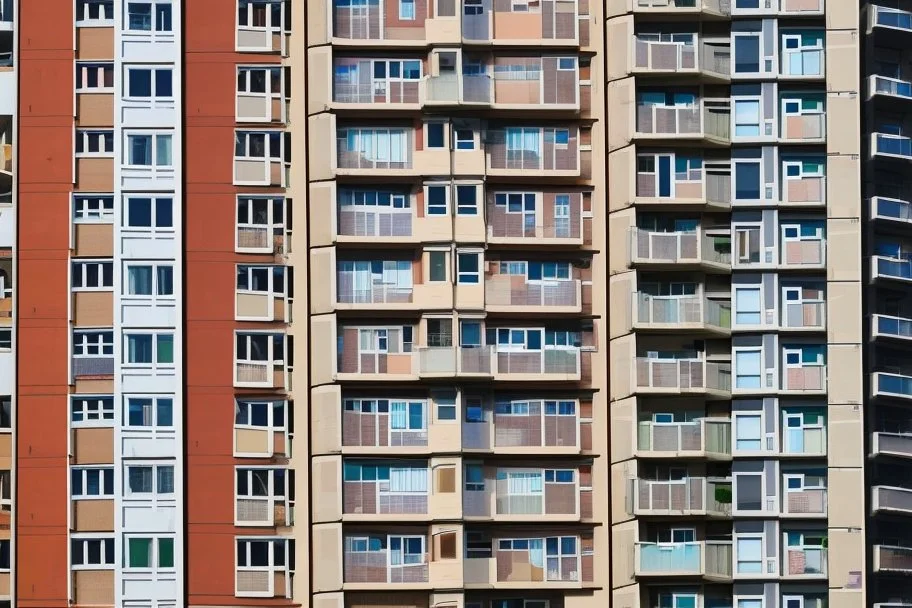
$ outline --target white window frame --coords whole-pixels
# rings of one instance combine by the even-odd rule
[[[99,329],[73,330],[73,358],[114,358],[114,346],[113,329]],[[96,354],[83,353],[77,354],[77,343],[81,344],[84,350],[97,347],[99,352]],[[97,340],[89,340],[90,337],[97,337]],[[104,353],[108,348],[111,353]],[[110,341],[106,340],[110,336]]]
[[[169,434],[173,434],[176,427],[174,418],[176,407],[176,396],[172,394],[128,394],[123,396],[122,402],[123,412],[121,422],[121,426],[124,433],[144,432],[146,433],[154,431],[159,433],[169,431]],[[129,422],[129,410],[130,402],[135,399],[147,400],[151,401],[150,408],[152,421],[152,425],[131,425]],[[158,419],[158,406],[160,400],[167,400],[171,401],[172,415],[172,425],[160,425]]]
[[[482,286],[484,283],[485,260],[483,250],[475,249],[458,249],[456,252],[456,283],[460,285],[477,285]],[[472,271],[468,270],[464,271],[460,269],[460,259],[466,255],[475,255],[478,262],[478,266],[477,271]],[[464,281],[462,277],[475,277],[475,281]]]
[[[75,12],[75,21],[77,27],[105,27],[113,25],[114,17],[114,4],[113,0],[76,0]],[[99,5],[99,18],[90,18],[90,5]],[[110,5],[111,14],[108,15],[105,5],[106,3]],[[79,13],[82,8],[82,14]]]
[[[131,330],[124,330],[122,340],[122,368],[127,369],[132,369],[153,370],[153,374],[161,370],[174,370],[176,365],[174,360],[178,358],[175,345],[175,334],[174,330],[129,329]],[[150,336],[152,345],[151,362],[145,363],[128,361],[129,356],[129,342],[131,337],[140,337],[142,336]],[[170,336],[172,339],[172,362],[157,362],[160,337]]]
[[[275,433],[283,433],[285,437],[285,453],[290,455],[290,441],[292,437],[289,421],[289,410],[292,404],[287,400],[278,399],[270,400],[247,399],[235,398],[235,404],[234,431],[243,430],[263,431],[267,433],[267,449],[265,453],[253,452],[242,452],[237,449],[237,442],[234,443],[234,457],[269,457],[275,455]],[[267,426],[254,425],[251,405],[263,406],[267,407]],[[275,411],[277,402],[282,404],[283,419],[280,424],[276,424]],[[241,403],[247,404],[245,422],[238,422],[238,418],[241,414]]]
[[[174,143],[174,132],[169,130],[149,130],[145,131],[131,130],[124,130],[123,143],[122,166],[129,169],[150,172],[154,174],[161,172],[173,173],[175,156]],[[132,138],[150,138],[150,164],[136,164],[131,161],[132,151]],[[158,164],[158,149],[167,140],[170,153],[170,164]]]
[[[237,375],[238,365],[243,364],[255,364],[267,367],[267,382],[271,387],[274,369],[278,366],[284,368],[287,376],[288,369],[287,365],[288,355],[288,335],[283,332],[271,331],[259,331],[243,330],[234,332],[233,354],[234,364],[234,380],[235,386],[261,386],[261,383],[248,383],[240,381]],[[267,336],[267,358],[262,360],[250,359],[252,352],[251,341],[254,336]],[[246,339],[247,358],[240,359],[237,350],[237,340],[242,337]],[[275,339],[279,335],[282,340],[282,357],[277,360],[275,350]]]
[[[293,549],[293,538],[284,536],[237,536],[235,540],[235,597],[275,597],[277,590],[274,589],[275,576],[268,576],[269,590],[262,592],[240,592],[237,588],[237,574],[244,572],[266,572],[271,574],[280,573],[285,573],[286,588],[283,595],[289,598],[291,590],[291,582],[293,571],[290,566]],[[259,541],[268,541],[270,544],[268,552],[267,565],[263,566],[256,566],[250,565],[250,543]],[[275,564],[275,549],[273,545],[276,541],[284,544],[284,564]],[[239,551],[246,551],[246,566],[240,566],[240,558]]]
[[[235,239],[235,251],[241,253],[273,253],[275,248],[274,243],[274,238],[267,239],[268,246],[264,248],[246,248],[240,246],[239,235],[242,229],[249,229],[266,230],[270,237],[274,237],[276,229],[280,230],[284,238],[287,233],[288,228],[286,223],[287,211],[285,198],[280,196],[246,195],[240,194],[236,198]],[[256,202],[262,202],[266,204],[267,224],[254,223]],[[275,217],[275,209],[277,201],[281,205],[282,220],[277,223]],[[241,218],[241,205],[245,206],[246,218]]]
[[[76,66],[75,91],[80,94],[87,93],[114,93],[114,62],[105,62],[77,61]],[[96,86],[88,86],[88,76],[92,71],[96,71]],[[111,77],[111,86],[104,86],[104,73],[110,69]]]
[[[74,193],[72,198],[73,212],[73,221],[77,224],[104,224],[113,223],[114,219],[114,195],[109,193],[107,194],[92,194]]]
[[[174,503],[177,495],[179,482],[177,474],[178,470],[173,461],[131,461],[123,465],[123,499],[128,500],[152,500],[158,503]],[[152,472],[152,488],[150,492],[140,491],[134,491],[130,488],[129,477],[132,468],[150,468]],[[171,468],[173,492],[159,492],[158,488],[159,482],[159,472]]]
[[[123,21],[122,32],[125,37],[140,37],[160,39],[163,43],[174,39],[174,23],[176,18],[174,8],[171,0],[141,0],[134,2],[130,0],[123,0]],[[129,15],[130,3],[135,4],[146,4],[150,5],[150,25],[149,29],[132,29]],[[159,26],[163,24],[158,21],[157,8],[160,6],[171,6],[171,29],[160,29]]]
[[[115,538],[111,535],[100,535],[96,533],[71,533],[70,538],[70,542],[68,547],[71,570],[114,570],[116,567],[116,543]],[[101,563],[88,563],[76,564],[75,562],[72,548],[74,543],[81,543],[84,562],[88,555],[87,542],[96,541],[100,542],[100,549]],[[105,547],[109,545],[111,555],[108,555],[108,548]]]
[[[123,89],[122,96],[124,101],[132,104],[140,103],[153,108],[160,107],[173,108],[175,100],[174,94],[176,70],[171,66],[164,64],[128,64],[123,67]],[[150,71],[150,96],[134,96],[129,93],[134,71]],[[158,95],[156,74],[159,71],[171,73],[171,95]]]
[[[173,573],[179,560],[178,543],[174,535],[162,535],[146,533],[137,533],[133,534],[125,534],[123,540],[123,573]],[[131,554],[129,546],[130,540],[151,540],[150,544],[151,554],[149,567],[136,567],[128,565]],[[160,541],[169,539],[172,543],[172,552],[173,564],[169,567],[163,567],[159,565],[160,555]]]
[[[754,410],[756,411],[732,412],[732,419],[733,426],[732,433],[732,444],[733,452],[739,455],[766,453],[766,443],[764,435],[765,423],[765,416],[762,410]],[[738,426],[740,418],[758,418],[759,434],[756,440],[760,446],[757,450],[746,450],[738,448]]]
[[[285,106],[286,94],[285,71],[279,64],[252,65],[238,65],[236,75],[236,101],[235,105],[237,122],[252,123],[262,122],[267,123],[278,121],[285,122],[286,104]],[[240,102],[242,98],[266,100],[266,116],[251,116],[243,115],[240,111]],[[252,76],[253,72],[264,72],[264,92],[251,91]],[[277,100],[281,103],[279,116],[272,116],[272,103]],[[273,92],[273,86],[277,78],[279,86],[279,93]]]
[[[175,232],[174,221],[175,210],[174,199],[175,195],[162,193],[156,194],[150,194],[130,193],[124,195],[122,201],[122,211],[121,232],[128,233],[140,233],[152,235],[161,234],[172,238]],[[133,200],[143,200],[150,199],[150,226],[135,226],[129,225],[130,219],[130,202]],[[166,201],[171,200],[171,226],[158,226],[158,201]]]
[[[281,0],[240,0],[246,3],[246,23],[241,23],[240,2],[236,12],[236,50],[242,52],[273,52],[272,45],[260,47],[245,47],[240,44],[240,32],[245,31],[262,33],[265,39],[271,41],[273,35],[277,33],[284,35],[285,31],[284,27],[286,11],[285,1]],[[266,22],[264,26],[253,25],[253,8],[255,4],[266,4]],[[273,25],[271,4],[280,4],[279,25]],[[285,54],[285,42],[283,38],[282,45],[282,53]]]
[[[766,548],[765,535],[762,533],[736,533],[733,538],[733,574],[737,577],[743,575],[747,577],[756,577],[765,575],[765,552]],[[760,541],[759,571],[755,572],[739,572],[739,566],[742,561],[738,552],[738,543],[740,540],[753,541]]]
[[[113,500],[116,492],[114,481],[114,466],[96,465],[90,466],[72,466],[70,469],[70,495],[72,500]],[[99,494],[95,495],[85,493],[88,483],[88,477],[94,474],[98,474]],[[81,483],[83,490],[83,494],[75,494],[72,482],[72,476],[78,473],[82,479]],[[111,485],[112,489],[110,494],[104,493],[104,476],[106,471],[109,471],[112,479]]]
[[[152,305],[161,300],[171,303],[175,301],[174,284],[175,266],[173,262],[131,260],[123,263],[123,277],[121,283],[121,300],[148,302]],[[151,294],[137,294],[129,293],[130,285],[130,272],[131,268],[148,268],[151,274]],[[161,286],[160,281],[159,270],[164,268],[172,270],[171,289],[171,294],[160,294],[159,290]]]
[[[431,182],[423,184],[424,192],[425,218],[437,218],[446,217],[451,214],[452,200],[452,189],[450,183],[442,182]],[[445,194],[444,213],[431,212],[430,199],[429,193],[431,188],[442,188]],[[435,204],[434,208],[437,209],[439,206]]]
[[[83,146],[83,152],[77,152],[74,141],[74,157],[78,159],[83,158],[114,158],[114,132],[110,129],[76,129],[74,138],[81,139]],[[89,152],[89,143],[93,138],[97,138],[99,145],[99,152]],[[106,149],[107,142],[111,145],[110,150]]]
[[[69,418],[72,428],[101,428],[114,426],[115,412],[114,399],[113,395],[71,395],[69,403]],[[75,411],[81,411],[82,420],[78,421],[72,419]],[[88,406],[94,401],[98,408],[91,414]]]
[[[234,160],[245,161],[284,162],[284,132],[277,130],[267,130],[235,129],[235,147]],[[251,147],[251,136],[257,136],[262,135],[264,139],[262,156],[252,153]],[[271,134],[278,134],[279,141],[277,155],[272,149]],[[237,152],[237,144],[239,139],[243,139],[243,145],[244,153],[240,155]]]
[[[292,469],[288,467],[266,466],[234,466],[234,522],[237,527],[271,527],[275,525],[273,504],[281,500],[286,504],[286,517],[290,520],[291,514],[288,508],[290,502],[289,491],[291,486],[290,477],[293,473]],[[268,507],[269,518],[264,521],[240,521],[238,511],[238,500],[257,500],[266,503]],[[258,495],[253,492],[254,482],[254,471],[267,471],[267,479],[266,495]],[[237,477],[242,474],[247,476],[247,494],[241,495]],[[277,493],[279,486],[277,482],[277,471],[284,472],[281,494]]]
[[[84,292],[100,292],[113,291],[114,279],[113,259],[86,259],[78,258],[71,261],[71,289],[73,293]],[[88,268],[91,266],[97,266],[97,285],[88,285]],[[109,285],[105,283],[105,268],[109,268],[108,272],[111,282]]]
[[[481,190],[481,184],[468,182],[456,182],[453,188],[453,206],[457,216],[470,217],[477,217],[481,215],[480,207],[483,198],[483,194]],[[459,193],[460,189],[467,189],[471,188],[474,192],[475,201],[471,211],[465,211],[459,201]],[[468,210],[468,206],[464,208]]]

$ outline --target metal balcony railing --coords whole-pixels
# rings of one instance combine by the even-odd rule
[[[657,423],[650,421],[643,421],[638,424],[638,433],[637,450],[645,452],[666,453],[670,456],[707,453],[707,455],[724,456],[731,456],[731,421],[727,419],[700,418],[689,422]]]
[[[732,541],[701,541],[697,542],[661,543],[638,542],[635,546],[636,575],[663,576],[680,576],[695,575],[721,579],[730,578],[732,574]]]
[[[731,365],[727,363],[708,362],[701,358],[685,359],[665,359],[646,357],[637,357],[635,361],[636,386],[640,389],[653,389],[659,392],[694,391],[710,391],[731,392]]]
[[[631,485],[628,495],[628,510],[632,515],[685,516],[705,514],[726,517],[731,515],[731,482],[720,482],[699,477],[689,477],[681,480],[662,481],[643,479],[630,479]]]
[[[701,324],[722,329],[731,329],[731,303],[713,300],[700,296],[658,296],[637,292],[633,296],[633,325],[646,327],[659,326]]]
[[[630,233],[631,245],[631,261],[635,263],[695,263],[706,262],[724,265],[731,265],[731,254],[727,251],[720,251],[715,247],[716,239],[702,231],[688,232],[655,232],[638,228],[632,228]]]
[[[826,302],[821,301],[817,302],[800,302],[794,303],[786,302],[783,304],[782,327],[792,329],[823,329],[826,325]]]

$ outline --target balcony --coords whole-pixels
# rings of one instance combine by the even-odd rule
[[[798,269],[805,268],[820,268],[824,266],[825,262],[825,238],[806,238],[798,240],[789,239],[784,241],[782,245],[780,267],[789,269],[794,268]]]
[[[785,16],[801,16],[808,15],[823,14],[824,10],[824,0],[780,0],[779,14]]]
[[[681,480],[659,481],[643,479],[632,479],[628,495],[628,511],[635,516],[709,516],[726,518],[731,516],[731,483],[696,477],[689,477]]]
[[[890,456],[902,458],[912,458],[912,434],[908,433],[900,433],[879,431],[872,434],[872,442],[871,447],[873,455],[877,455]]]
[[[889,513],[907,515],[912,514],[912,489],[899,487],[878,485],[871,488],[872,513]]]
[[[401,287],[389,284],[377,283],[363,289],[357,289],[351,284],[345,286],[340,276],[338,285],[337,304],[342,305],[349,305],[360,308],[361,305],[390,304],[397,308],[401,305],[413,303],[414,288],[410,286]]]
[[[465,588],[498,589],[526,589],[532,587],[537,589],[556,588],[560,589],[584,587],[593,582],[594,570],[593,542],[591,536],[524,537],[518,539],[502,538],[491,539],[494,549],[492,558],[467,557],[464,561],[464,584]]]
[[[784,142],[791,143],[810,143],[821,142],[825,140],[826,132],[826,116],[822,113],[817,114],[789,115],[783,116],[780,135],[780,139]]]
[[[707,102],[700,102],[695,106],[668,106],[646,103],[638,103],[636,110],[636,125],[635,138],[645,140],[705,140],[705,143],[727,144],[730,139],[730,108],[722,102],[713,103]]]
[[[904,200],[884,197],[872,197],[870,200],[871,209],[870,210],[872,219],[893,222],[900,222],[904,224],[912,224],[912,203]]]
[[[425,90],[424,103],[428,105],[450,105],[469,104],[490,105],[494,99],[494,89],[493,80],[489,75],[447,74],[426,77],[424,83]]]
[[[907,160],[912,160],[912,138],[904,136],[884,133],[878,133],[876,132],[871,134],[871,153],[873,158],[881,158]]]
[[[234,373],[234,386],[239,387],[283,389],[287,387],[287,372],[284,355],[289,343],[285,335],[281,333],[249,332],[241,332],[236,334]]]
[[[881,255],[871,255],[872,271],[871,275],[873,280],[882,279],[896,280],[905,283],[912,281],[912,257],[906,257],[910,255],[903,253],[901,257],[896,257]]]
[[[700,230],[693,232],[654,232],[639,228],[632,228],[630,232],[630,260],[633,265],[659,269],[700,269],[708,271],[727,272],[731,267],[730,245],[718,247],[719,239]]]
[[[581,371],[581,352],[579,348],[545,348],[541,350],[499,350],[492,345],[474,347],[418,347],[418,372],[421,377],[486,376],[499,380],[533,381],[540,380],[579,380]]]
[[[827,369],[825,365],[801,365],[797,366],[786,366],[782,378],[781,392],[790,393],[817,393],[826,391],[826,377]]]
[[[657,14],[671,16],[679,15],[686,16],[704,14],[711,16],[721,17],[730,15],[730,4],[721,0],[635,0],[633,4],[633,13],[648,14]]]
[[[669,166],[669,181],[665,181],[664,172],[662,178],[657,171],[638,171],[636,186],[636,205],[655,206],[666,205],[676,208],[708,206],[727,210],[731,205],[731,175],[727,174],[706,172],[705,168],[690,169],[685,173],[672,172]],[[651,155],[640,155],[639,158],[655,158]]]
[[[881,397],[903,399],[912,399],[912,376],[883,372],[874,372],[872,375],[872,392],[874,397]]]
[[[527,404],[526,414],[504,413],[486,411],[484,422],[462,422],[462,446],[464,450],[478,450],[520,454],[563,453],[577,454],[592,449],[592,432],[591,421],[581,419],[581,414],[570,415],[558,412],[557,405],[540,401],[532,401]],[[555,408],[549,411],[549,406]]]
[[[376,588],[379,583],[381,588],[388,584],[420,586],[426,585],[429,580],[429,566],[425,552],[402,555],[399,550],[391,551],[384,549],[357,551],[346,549],[343,556],[343,577],[346,588]],[[399,541],[405,543],[414,539],[406,538]],[[355,539],[346,538],[347,543]],[[390,543],[384,536],[383,540]]]
[[[875,75],[871,75],[868,80],[868,99],[876,97],[882,96],[887,100],[893,99],[906,100],[912,100],[912,82],[890,77]]]
[[[539,483],[537,492],[533,491],[521,494],[511,493],[510,469],[486,467],[483,491],[464,491],[462,495],[463,516],[468,519],[488,519],[496,521],[571,521],[580,519],[583,502],[589,500],[587,515],[591,517],[591,491],[581,491],[578,482],[558,483],[546,481]],[[538,476],[537,482],[541,482],[543,475],[542,470],[521,469],[525,472],[535,472]],[[578,475],[574,473],[574,478],[578,481]]]
[[[399,208],[388,206],[341,205],[340,203],[337,224],[338,241],[373,241],[377,239],[405,239],[421,234],[427,226],[429,234],[435,232],[431,224],[435,223],[435,218],[414,218],[414,208],[407,207]],[[442,221],[446,223],[445,229],[450,229],[450,218],[444,217]]]
[[[731,420],[722,418],[701,418],[690,422],[660,423],[649,421],[642,421],[638,423],[637,446],[637,456],[644,458],[704,458],[710,460],[731,460]]]
[[[487,167],[489,174],[501,176],[527,176],[580,177],[584,166],[583,157],[591,158],[591,150],[582,150],[579,131],[575,127],[559,128],[518,127],[502,129],[492,129],[487,132],[485,149],[487,158]]]
[[[730,541],[703,541],[699,542],[670,543],[664,544],[637,542],[635,546],[635,576],[640,577],[698,577],[711,581],[723,581],[730,580],[732,575],[732,545]]]
[[[285,527],[293,525],[293,508],[285,496],[255,496],[236,497],[235,514],[235,526],[276,527]]]
[[[429,497],[427,491],[415,491],[409,492],[395,491],[391,486],[389,476],[386,480],[364,481],[344,481],[342,490],[343,510],[347,521],[354,517],[374,519],[374,515],[395,516],[405,516],[397,519],[402,519],[406,521],[422,519],[418,516],[429,514]]]
[[[826,327],[826,301],[792,302],[785,301],[782,306],[782,317],[780,327],[785,330],[794,331],[802,330],[815,331],[823,331]]]
[[[413,169],[414,143],[414,132],[412,128],[376,129],[351,128],[353,129],[340,129],[336,141],[337,150],[336,169],[344,173],[365,174],[386,173]]]
[[[495,192],[488,195],[486,220],[488,243],[541,246],[550,244],[583,245],[583,194],[576,192],[561,194],[549,192],[532,192],[521,195],[515,193]],[[557,214],[565,209],[567,216]]]
[[[811,206],[824,205],[826,201],[826,176],[815,176],[811,175],[797,178],[784,176],[784,184],[781,194],[782,204],[787,205],[792,204],[798,206]]]
[[[483,3],[474,7],[464,6],[462,13],[462,38],[464,43],[486,43],[529,46],[543,45],[580,46],[588,44],[589,34],[589,21],[579,20],[579,0],[557,0],[551,5],[544,5],[540,11],[514,12],[509,5],[504,11],[502,6],[495,3]]]
[[[731,394],[731,363],[711,362],[699,357],[688,359],[666,359],[647,357],[636,357],[634,366],[636,393],[640,394],[655,395],[697,394],[715,398],[729,398]]]
[[[417,107],[423,102],[421,80],[384,80],[369,82],[351,82],[338,76],[333,79],[333,102],[349,107],[360,106],[368,106],[372,109]]]
[[[490,312],[556,312],[577,313],[582,311],[581,280],[539,281],[529,281],[522,275],[495,275],[485,278],[485,308]]]
[[[892,45],[908,42],[908,36],[912,31],[912,13],[894,8],[875,5],[870,5],[869,10],[870,21],[868,30],[884,38],[883,42]]]
[[[903,574],[912,574],[912,547],[895,546],[879,544],[875,544],[873,548],[873,568],[874,572],[879,572]]]
[[[637,292],[633,294],[632,316],[632,328],[639,330],[657,330],[675,332],[695,331],[726,335],[730,333],[731,325],[731,304],[698,296],[658,296]]]
[[[890,338],[902,340],[912,340],[912,319],[878,314],[872,315],[872,336],[875,338]]]
[[[701,75],[710,80],[729,80],[731,72],[731,52],[729,47],[700,41],[698,36],[694,34],[695,43],[650,40],[635,36],[633,44],[633,60],[632,73],[642,75],[670,76],[675,75]]]
[[[827,549],[820,547],[784,547],[784,555],[782,563],[781,576],[784,579],[825,578],[827,574]]]
[[[827,490],[824,488],[814,488],[797,491],[791,490],[785,491],[782,502],[781,515],[786,516],[797,516],[803,518],[814,516],[826,517],[827,513]]]

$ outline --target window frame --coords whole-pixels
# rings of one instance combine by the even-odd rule
[[[175,153],[174,146],[175,133],[171,130],[156,129],[144,130],[125,130],[123,132],[123,152],[121,161],[124,168],[134,170],[157,172],[174,172]],[[149,146],[148,151],[150,163],[133,163],[133,141],[139,138],[149,138]],[[163,141],[169,142],[167,146],[169,159],[167,164],[159,164],[159,151]]]
[[[483,250],[473,249],[456,249],[456,283],[459,285],[483,285],[483,279],[485,262]],[[474,256],[477,262],[477,266],[475,270],[462,270],[462,258],[468,259],[468,256]]]
[[[77,61],[75,65],[75,92],[78,94],[90,94],[94,93],[105,94],[114,92],[114,71],[115,67],[113,62],[95,61]],[[95,86],[89,86],[87,81],[90,72],[97,70]],[[106,77],[109,71],[111,85],[105,85]]]
[[[113,129],[86,129],[78,128],[75,130],[74,143],[74,156],[76,159],[87,158],[114,158],[114,133]],[[94,136],[98,139],[99,147],[99,151],[89,151],[89,144]],[[82,151],[79,151],[78,143],[82,141]],[[108,144],[110,144],[110,149],[106,149]]]
[[[162,233],[173,234],[175,230],[174,222],[174,194],[162,193],[153,194],[135,193],[125,193],[122,199],[121,232],[157,234]],[[135,212],[131,212],[131,202],[149,200],[150,204],[150,226],[130,225],[131,217]],[[160,211],[158,202],[170,201],[171,210],[170,215],[171,219],[170,226],[158,226]]]
[[[122,567],[124,573],[161,573],[174,572],[178,561],[176,548],[178,544],[176,535],[151,535],[139,533],[124,534],[122,551],[123,555]],[[131,556],[130,540],[150,540],[150,553],[149,566],[131,566],[129,561]],[[171,550],[172,562],[171,566],[161,566],[161,541],[171,541],[172,545]]]
[[[76,258],[71,261],[70,268],[71,276],[70,285],[72,293],[89,292],[102,292],[113,291],[114,287],[114,274],[113,259],[90,259]],[[97,266],[97,284],[93,285],[89,285],[89,266]],[[107,279],[111,279],[108,285]]]
[[[80,395],[70,395],[69,406],[69,418],[72,428],[84,428],[113,427],[115,418],[114,399],[113,395]],[[97,414],[90,414],[89,404],[97,398]],[[78,410],[81,420],[75,420]]]
[[[123,5],[123,21],[122,30],[124,35],[135,36],[170,38],[174,38],[174,14],[173,3],[169,0],[152,0],[135,2],[128,0],[124,0]],[[133,28],[132,25],[130,9],[130,4],[141,5],[150,5],[149,28]],[[168,23],[172,26],[168,29],[158,27],[164,24],[163,18],[165,10],[160,14],[158,8],[168,6]]]
[[[114,221],[114,197],[113,193],[94,194],[86,194],[81,193],[73,193],[71,200],[72,208],[72,216],[74,224],[112,224]],[[93,204],[98,207],[96,212],[93,208]]]
[[[176,300],[174,284],[175,270],[175,263],[162,261],[131,260],[123,262],[123,270],[120,299],[130,301],[150,301],[154,302],[160,300],[171,302]],[[132,268],[148,268],[150,272],[150,294],[129,293],[131,287],[130,272]],[[160,273],[160,269],[171,269],[171,293],[160,293],[162,285]]]
[[[105,27],[113,25],[114,19],[114,0],[76,0],[75,9],[75,23],[76,27]],[[92,18],[90,6],[99,5],[99,18]],[[108,16],[106,7],[110,9],[111,15]],[[82,13],[80,16],[80,9],[82,9]]]
[[[111,535],[101,535],[97,533],[71,533],[69,548],[70,566],[72,570],[112,570],[116,569],[115,554],[115,537]],[[98,542],[100,562],[96,563],[87,563],[88,554],[87,545],[92,542]],[[75,549],[77,542],[81,547],[82,556],[81,563],[76,564]]]
[[[114,483],[114,469],[113,465],[80,465],[80,466],[70,466],[69,492],[71,500],[113,500],[116,495],[116,489]],[[98,482],[99,494],[91,494],[84,492],[88,486],[88,478],[90,474],[98,472]],[[82,493],[77,494],[74,489],[73,478],[77,473],[81,476]],[[110,493],[105,492],[106,483],[105,478],[106,473],[110,473]]]
[[[173,461],[161,461],[151,460],[149,461],[128,461],[123,464],[123,481],[122,496],[124,500],[139,500],[161,502],[175,502],[179,489],[177,472],[178,470]],[[151,469],[151,491],[133,490],[130,486],[130,469]],[[160,472],[171,470],[170,480],[172,488],[170,492],[159,490],[161,481]]]
[[[124,433],[147,432],[153,432],[157,433],[168,432],[173,433],[176,429],[174,418],[176,396],[172,394],[124,394],[122,400],[123,411],[121,421],[121,427]],[[144,424],[134,425],[130,423],[131,418],[130,409],[133,400],[150,400],[151,425]],[[171,411],[171,425],[159,424],[160,406],[162,401],[170,401]]]
[[[122,97],[125,102],[135,102],[150,103],[154,106],[159,105],[173,106],[175,100],[174,87],[175,68],[166,64],[128,64],[123,67],[124,72]],[[150,80],[149,89],[150,95],[131,95],[131,86],[134,80],[133,72],[148,71]],[[170,74],[170,95],[158,95],[158,72],[165,72]]]
[[[160,370],[174,370],[176,365],[175,338],[176,332],[172,330],[146,329],[131,329],[122,331],[122,345],[121,366],[126,369],[134,369],[153,370],[153,374]],[[131,338],[144,337],[151,336],[151,362],[129,362],[130,352],[129,344]],[[160,343],[166,337],[171,337],[172,345],[171,349],[172,353],[171,361],[158,362]]]
[[[73,334],[72,352],[71,356],[74,358],[114,358],[114,333],[113,329],[98,328],[100,329],[74,329]],[[90,354],[86,352],[77,354],[77,341],[86,350],[97,347],[99,351],[98,354]],[[98,339],[94,341],[89,340],[89,338],[97,335]],[[110,349],[110,354],[104,351]]]

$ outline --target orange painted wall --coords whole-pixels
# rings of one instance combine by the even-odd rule
[[[69,196],[72,186],[74,57],[73,44],[73,1],[19,2],[19,82],[18,181],[18,276],[33,279],[18,282],[18,410],[17,585],[17,607],[52,608],[68,606],[67,487],[68,465],[68,268],[70,215]]]
[[[187,510],[187,587],[189,605],[289,605],[287,600],[234,598],[235,535],[271,534],[270,529],[234,528],[234,465],[239,464],[267,464],[258,460],[235,461],[232,454],[234,411],[233,364],[234,330],[241,327],[269,328],[266,324],[235,323],[235,263],[273,263],[273,257],[242,255],[234,253],[236,193],[257,194],[258,188],[237,188],[232,185],[235,117],[236,65],[278,63],[278,56],[235,53],[235,24],[237,8],[236,0],[194,0],[185,4],[185,190],[184,194],[185,242],[185,374]]]

